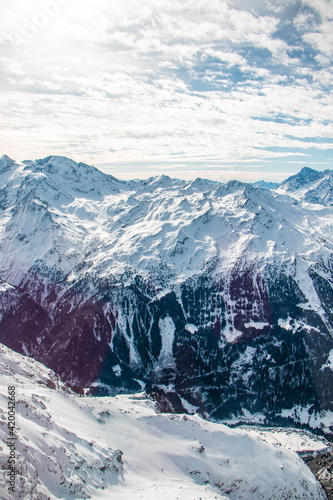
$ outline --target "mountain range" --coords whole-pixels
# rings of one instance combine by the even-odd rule
[[[40,160],[18,163],[4,155],[0,160],[0,342],[20,353],[34,358],[53,370],[77,392],[87,389],[94,395],[111,395],[146,390],[165,411],[198,413],[210,419],[301,425],[332,435],[333,402],[333,215],[333,175],[331,170],[318,172],[306,167],[273,189],[233,181],[222,183],[205,180],[183,181],[162,175],[143,180],[121,181],[90,166],[62,157],[51,156]]]

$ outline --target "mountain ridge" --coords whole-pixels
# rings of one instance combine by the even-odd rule
[[[309,426],[312,421],[311,412],[332,411],[330,353],[333,348],[332,221],[329,191],[331,172],[320,173],[320,179],[310,179],[301,193],[295,188],[293,176],[274,191],[235,181],[222,184],[203,180],[185,181],[159,176],[143,181],[120,181],[97,170],[61,157],[50,157],[30,163],[13,164],[0,192],[0,275],[3,284],[0,296],[3,312],[0,323],[0,340],[20,352],[34,357],[53,369],[78,391],[89,385],[97,393],[132,392],[145,386],[153,393],[172,401],[170,409],[184,409],[185,400],[201,413],[218,419],[247,412],[264,414],[268,421],[280,421],[282,412],[288,410],[292,421],[295,405],[307,408]]]

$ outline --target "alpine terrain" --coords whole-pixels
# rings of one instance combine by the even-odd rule
[[[14,352],[0,344],[0,460],[2,471],[0,475],[0,498],[6,500],[16,499],[29,500],[83,499],[118,500],[193,500],[262,499],[325,500],[326,496],[323,489],[300,456],[317,454],[331,450],[328,443],[323,437],[315,437],[304,430],[241,428],[232,429],[224,425],[206,421],[197,415],[193,416],[157,413],[153,402],[142,394],[107,397],[81,397],[73,393],[53,372],[34,360]],[[15,440],[9,441],[9,429],[6,423],[8,411],[8,387],[15,387],[16,417],[18,425],[14,432]],[[7,462],[11,451],[14,456],[15,464]]]
[[[51,156],[41,160],[18,163],[3,155],[0,162],[0,342],[17,352],[32,357],[57,373],[77,393],[88,387],[93,395],[106,396],[147,391],[164,411],[196,413],[216,421],[241,421],[281,425],[303,425],[333,435],[333,175],[331,170],[320,172],[305,168],[273,189],[232,181],[224,184],[200,179],[185,181],[159,176],[145,180],[121,181],[90,166],[62,157]]]

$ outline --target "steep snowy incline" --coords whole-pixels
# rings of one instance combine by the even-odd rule
[[[1,437],[0,460],[3,470],[9,470],[8,423],[8,387],[15,387],[16,403],[15,407],[17,427],[14,432],[16,438],[14,451],[15,461],[15,495],[9,492],[5,474],[0,475],[0,496],[5,500],[15,498],[24,500],[87,499],[122,499],[163,500],[167,491],[168,500],[184,500],[271,499],[292,498],[296,500],[325,500],[325,495],[319,483],[295,451],[301,452],[328,449],[326,441],[304,433],[283,430],[231,429],[224,425],[210,423],[197,416],[158,414],[153,405],[143,394],[110,398],[79,397],[73,394],[54,373],[32,359],[26,358],[0,345],[0,433]]]

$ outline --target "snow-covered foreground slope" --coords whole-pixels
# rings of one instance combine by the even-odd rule
[[[258,188],[236,180],[223,184],[200,179],[185,181],[159,176],[142,181],[120,181],[89,166],[60,156],[18,163],[5,156],[0,159],[0,341],[17,351],[33,357],[53,369],[77,392],[88,386],[100,395],[135,392],[142,388],[161,399],[166,409],[183,412],[186,408],[218,420],[259,414],[270,424],[301,423],[320,428],[326,413],[333,410],[333,217],[330,194],[333,188],[331,172],[317,172],[307,169],[282,183],[276,191]],[[333,434],[332,423],[325,424],[324,431]]]
[[[87,498],[110,500],[170,500],[263,499],[324,500],[325,496],[320,485],[296,452],[326,448],[326,442],[309,434],[285,430],[235,429],[205,421],[198,416],[158,414],[152,402],[142,394],[104,398],[80,397],[69,391],[53,372],[34,360],[21,356],[0,344],[0,396],[1,408],[0,433],[1,437],[0,458],[2,469],[6,469],[9,450],[7,446],[8,386],[15,386],[17,427],[16,432],[16,493],[8,494],[4,473],[0,474],[0,497],[5,500],[13,498],[32,500]]]

